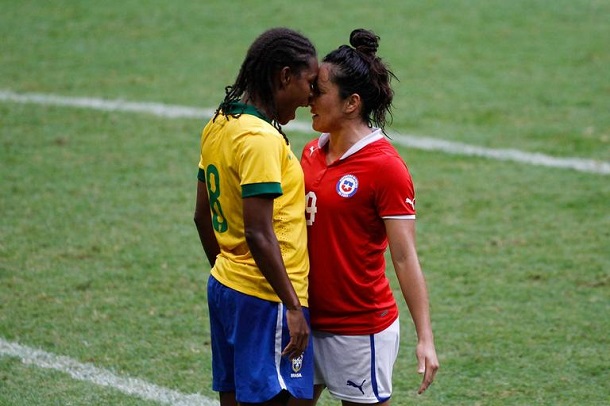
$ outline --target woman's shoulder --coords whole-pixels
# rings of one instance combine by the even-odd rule
[[[394,146],[386,137],[380,139],[369,145],[369,153],[377,157],[377,161],[381,164],[386,163],[389,159],[389,161],[398,160],[403,161],[403,160],[400,154]]]

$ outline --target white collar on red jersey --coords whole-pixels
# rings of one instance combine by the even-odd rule
[[[372,133],[361,139],[356,143],[349,148],[340,158],[340,160],[344,159],[352,155],[371,143],[378,141],[384,138],[383,134],[381,129],[374,128]],[[330,133],[322,133],[318,140],[318,148],[323,148],[329,141],[330,137]]]

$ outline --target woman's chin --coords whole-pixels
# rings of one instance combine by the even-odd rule
[[[317,116],[315,115],[313,116],[312,117],[312,121],[311,126],[313,130],[317,132],[321,132],[319,126],[317,122]]]
[[[278,120],[277,120],[280,125],[285,125],[296,118],[296,112],[292,112],[290,115],[286,115],[284,116],[278,117]]]
[[[312,125],[312,129],[317,133],[325,133],[329,131],[323,127],[318,126],[314,125]]]

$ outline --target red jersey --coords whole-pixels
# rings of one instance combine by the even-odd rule
[[[413,183],[408,168],[396,150],[384,137],[381,130],[377,130],[350,148],[344,156],[329,165],[326,164],[328,134],[322,134],[320,138],[309,142],[303,150],[301,161],[305,176],[306,213],[310,262],[309,287],[309,304],[312,328],[317,330],[346,335],[361,335],[381,332],[398,318],[398,308],[385,272],[386,268],[384,255],[388,244],[384,222],[384,218],[415,219]]]

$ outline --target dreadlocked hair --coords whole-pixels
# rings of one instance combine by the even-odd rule
[[[296,31],[286,28],[274,28],[266,31],[256,38],[250,47],[242,64],[234,84],[225,88],[225,97],[223,101],[215,112],[214,119],[220,114],[227,115],[229,105],[239,101],[245,93],[249,100],[265,109],[273,125],[283,136],[287,144],[290,144],[278,121],[277,107],[273,96],[274,92],[274,76],[278,71],[287,66],[297,75],[308,65],[311,56],[316,57],[316,50],[310,40]],[[232,114],[233,118],[240,115]]]
[[[397,79],[382,59],[376,55],[380,38],[374,32],[363,29],[356,29],[351,32],[350,37],[351,46],[343,45],[328,54],[322,61],[331,64],[331,81],[338,85],[340,97],[344,99],[355,93],[360,95],[363,105],[361,113],[361,117],[370,127],[374,124],[386,134],[385,127],[392,122],[392,103],[394,92],[391,86],[392,78]]]

